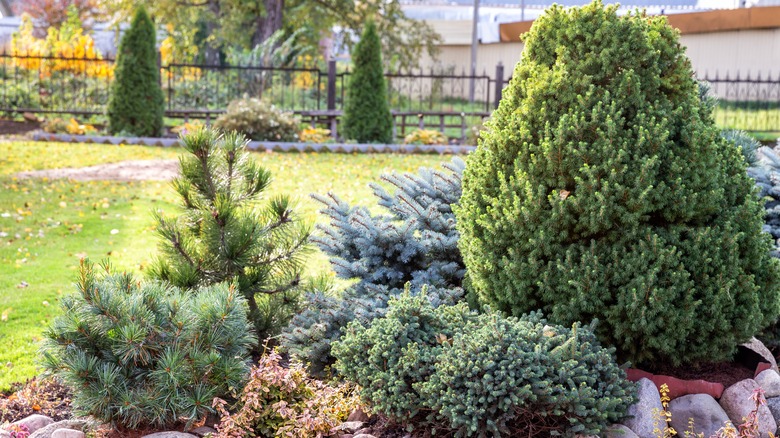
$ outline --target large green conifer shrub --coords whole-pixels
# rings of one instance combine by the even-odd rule
[[[348,139],[356,140],[360,143],[392,143],[392,120],[387,99],[387,86],[384,78],[380,42],[374,21],[369,21],[364,30],[361,39],[356,46],[352,54],[353,58],[354,70],[350,77],[343,121],[343,136]]]
[[[776,319],[778,312],[778,265],[769,255],[770,242],[761,232],[762,212],[739,150],[722,140],[707,105],[699,98],[699,89],[677,35],[664,18],[639,15],[617,16],[617,8],[596,2],[581,8],[552,7],[537,21],[525,38],[526,46],[512,79],[475,153],[467,161],[457,224],[461,235],[460,246],[472,285],[484,302],[515,316],[540,308],[554,323],[567,324],[600,318],[598,334],[603,343],[616,346],[620,358],[639,363],[665,360],[677,364],[728,358],[738,344]]]
[[[154,24],[143,7],[139,7],[135,14],[130,27],[123,36],[117,54],[114,83],[112,83],[108,106],[109,129],[113,134],[122,133],[139,136],[157,136],[162,134],[164,109],[164,98],[160,83],[160,75],[157,63],[156,38]]]

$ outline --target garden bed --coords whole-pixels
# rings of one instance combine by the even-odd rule
[[[249,141],[247,148],[254,151],[299,152],[365,153],[398,153],[411,154],[420,153],[443,154],[466,154],[474,150],[475,146],[444,145],[390,144],[361,144],[339,143],[316,143]],[[131,137],[99,136],[62,134],[52,134],[39,131],[33,134],[33,139],[37,141],[48,141],[109,144],[117,145],[121,144],[170,147],[181,145],[179,138]]]

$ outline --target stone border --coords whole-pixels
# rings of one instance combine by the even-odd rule
[[[248,144],[248,150],[261,151],[292,152],[321,152],[344,153],[391,153],[414,154],[467,154],[475,149],[474,146],[442,145],[386,144],[366,144],[332,143],[319,144],[314,143],[251,141]],[[33,134],[33,140],[40,141],[72,142],[106,144],[120,144],[169,147],[179,146],[181,141],[177,138],[131,137],[96,136],[61,134],[52,134],[38,131]]]

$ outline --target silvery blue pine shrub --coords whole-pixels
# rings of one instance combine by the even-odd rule
[[[76,294],[64,297],[61,302],[62,312],[45,332],[43,363],[47,370],[59,377],[73,390],[73,408],[79,415],[91,415],[122,430],[143,427],[170,427],[180,421],[195,422],[214,412],[211,406],[213,397],[228,397],[242,388],[249,372],[249,353],[256,342],[247,314],[246,300],[234,286],[224,283],[200,289],[194,293],[157,282],[138,282],[131,274],[111,272],[106,264],[101,275],[89,261],[82,261]]]
[[[471,311],[465,303],[434,308],[423,295],[403,295],[391,299],[387,315],[364,325],[357,321],[351,323],[342,338],[333,345],[336,367],[347,380],[357,383],[361,389],[361,397],[372,409],[414,430],[445,436],[537,436],[595,434],[624,417],[628,406],[635,401],[636,387],[625,379],[625,372],[614,362],[613,349],[601,348],[591,328],[575,324],[570,328],[548,324],[539,313],[508,318],[493,312],[481,314]]]
[[[414,295],[425,285],[429,286],[427,297],[434,305],[454,303],[464,298],[463,285],[465,268],[457,246],[458,238],[452,206],[461,196],[461,176],[465,162],[456,157],[441,170],[423,168],[416,174],[386,174],[381,178],[394,189],[392,193],[377,183],[370,184],[385,214],[372,214],[365,206],[351,206],[333,194],[313,196],[325,207],[321,212],[329,218],[330,225],[318,227],[320,233],[311,239],[327,254],[338,277],[355,283],[337,295],[323,286],[309,294],[306,309],[295,317],[283,334],[282,343],[293,356],[308,364],[311,372],[321,374],[334,360],[330,353],[330,344],[339,337],[349,322],[355,319],[366,322],[384,314],[389,298],[402,292],[407,282]]]
[[[729,359],[738,345],[775,320],[778,314],[778,261],[771,258],[769,237],[761,232],[763,212],[739,149],[727,145],[702,98],[677,33],[662,16],[617,15],[617,7],[595,2],[580,8],[550,7],[525,36],[526,48],[475,152],[469,157],[463,178],[463,194],[456,212],[462,252],[472,287],[482,301],[496,309],[517,316],[539,309],[554,323],[568,326],[577,321],[601,320],[596,332],[601,343],[616,347],[618,358],[638,364],[667,361],[675,365]]]

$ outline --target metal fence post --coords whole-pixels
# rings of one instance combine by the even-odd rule
[[[330,112],[336,109],[335,103],[336,101],[336,61],[332,59],[328,61],[327,100],[327,110]],[[337,138],[337,121],[335,116],[329,114],[330,129],[332,138]]]
[[[161,52],[158,50],[156,53],[156,61],[157,65],[158,73],[160,72],[162,68],[162,61]],[[158,74],[158,83],[161,88],[162,86],[162,75]]]
[[[504,81],[504,68],[503,63],[499,62],[496,67],[495,78],[495,95],[494,108],[497,108],[501,99]]]

